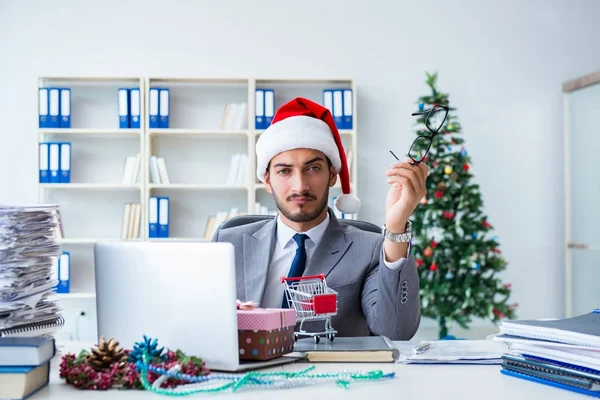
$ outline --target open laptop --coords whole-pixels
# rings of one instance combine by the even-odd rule
[[[292,362],[296,360],[287,356],[265,361],[239,361],[234,251],[231,243],[193,242],[97,242],[94,247],[98,337],[115,338],[126,348],[132,348],[135,342],[143,341],[143,335],[158,339],[159,346],[174,350],[180,349],[189,355],[194,355],[203,359],[209,369],[225,371],[242,371]]]

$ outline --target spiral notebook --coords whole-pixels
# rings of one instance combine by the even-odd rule
[[[4,329],[0,329],[0,337],[28,337],[46,335],[57,332],[64,324],[64,317],[57,317],[50,320],[33,323],[25,324]]]
[[[588,368],[583,368],[579,366],[555,361],[542,358],[525,357],[513,355],[504,355],[502,358],[502,373],[512,376],[548,385],[597,397],[600,397],[600,371]]]
[[[500,327],[500,332],[502,334],[569,344],[594,348],[600,348],[600,309],[593,310],[593,312],[570,318],[555,320],[529,320],[503,321]]]

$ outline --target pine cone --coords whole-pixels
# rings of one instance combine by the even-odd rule
[[[119,343],[112,337],[107,343],[105,339],[102,335],[96,348],[92,348],[90,357],[89,358],[89,364],[97,371],[102,371],[111,369],[111,368],[114,363],[118,363],[118,368],[120,369],[124,367],[127,361],[127,354],[123,348],[119,347]]]

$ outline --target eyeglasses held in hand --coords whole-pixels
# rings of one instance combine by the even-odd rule
[[[431,135],[419,135],[412,144],[409,150],[408,155],[411,160],[411,165],[418,165],[427,155],[432,145],[433,139],[443,126],[448,114],[449,108],[444,106],[436,105],[431,109],[412,113],[412,116],[422,115],[426,114],[425,124]],[[399,161],[398,157],[390,150],[390,153]]]

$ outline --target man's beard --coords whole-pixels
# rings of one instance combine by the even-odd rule
[[[277,207],[282,214],[290,221],[298,223],[311,221],[317,218],[327,207],[329,196],[329,188],[328,186],[321,201],[317,206],[317,207],[314,211],[310,212],[302,210],[296,213],[291,213],[286,207],[286,202],[296,197],[305,197],[316,200],[316,197],[308,192],[305,192],[301,194],[296,194],[289,196],[283,203],[274,192],[273,196]]]

